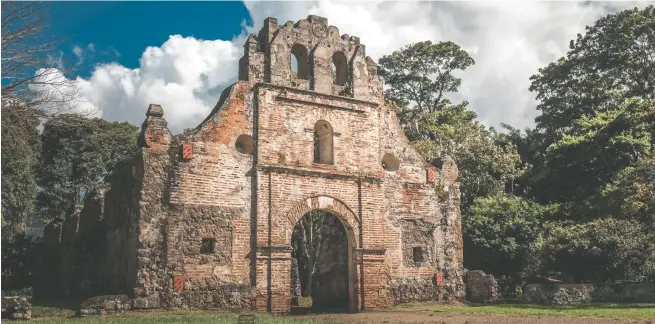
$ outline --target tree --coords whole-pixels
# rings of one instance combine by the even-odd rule
[[[655,232],[647,228],[640,222],[633,220],[603,218],[579,224],[561,224],[553,226],[541,248],[536,253],[543,263],[542,268],[544,272],[552,271],[561,272],[572,276],[577,281],[584,281],[599,282],[621,280],[629,280],[650,281],[655,279]]]
[[[608,212],[625,219],[639,220],[650,226],[655,233],[655,158],[648,158],[640,161],[634,166],[627,167],[620,171],[612,182],[606,185],[602,192],[602,196],[605,202],[604,206]]]
[[[406,134],[410,140],[427,139],[434,140],[434,128],[442,124],[452,125],[463,122],[470,122],[476,117],[474,113],[466,109],[467,101],[455,106],[445,95],[449,93],[456,92],[462,80],[453,75],[454,70],[464,70],[475,63],[468,53],[452,42],[441,42],[434,45],[430,40],[409,45],[388,55],[382,57],[379,61],[380,75],[385,78],[385,84],[390,87],[385,92],[385,97],[387,101],[394,104],[400,120],[405,129]]]
[[[579,35],[575,41],[571,41],[570,50],[565,57],[539,70],[537,74],[531,77],[532,83],[530,90],[536,92],[539,103],[537,107],[542,113],[536,120],[537,130],[542,138],[545,162],[535,174],[539,189],[534,192],[542,202],[558,202],[570,204],[573,209],[570,214],[588,214],[593,215],[597,214],[593,207],[598,205],[600,191],[619,171],[652,154],[653,142],[653,101],[655,94],[655,6],[651,5],[642,10],[636,9],[624,11],[601,18],[593,26],[587,27],[585,35]]]
[[[521,277],[525,278],[535,270],[540,265],[529,264],[532,254],[538,249],[537,242],[543,238],[548,227],[548,220],[557,212],[558,206],[554,205],[543,206],[530,200],[510,195],[499,195],[491,197],[476,199],[471,214],[463,219],[464,244],[466,250],[465,257],[466,266],[473,269],[482,269],[495,275],[507,275],[516,279]]]
[[[55,59],[56,46],[63,40],[56,40],[46,35],[48,19],[42,3],[34,2],[4,1],[1,5],[2,16],[1,25],[1,37],[2,117],[2,204],[3,238],[10,238],[25,231],[27,219],[33,208],[36,195],[36,177],[40,148],[37,128],[41,119],[46,118],[70,108],[68,104],[78,99],[76,83],[64,76],[66,61]]]
[[[39,163],[40,140],[38,132],[39,119],[29,108],[19,102],[13,101],[9,98],[3,98],[1,125],[2,135],[1,140],[2,152],[1,159],[2,179],[1,183],[2,189],[2,219],[8,223],[3,225],[3,238],[10,239],[16,234],[25,232],[29,213],[33,210],[37,190],[36,181],[37,170]]]
[[[138,128],[127,123],[109,122],[98,118],[90,119],[76,115],[64,114],[48,120],[44,127],[42,135],[42,165],[39,176],[38,183],[41,189],[38,194],[37,203],[43,217],[47,219],[65,215],[75,206],[83,202],[86,194],[97,188],[102,188],[108,186],[117,170],[131,159],[136,149],[136,141],[138,133]]]

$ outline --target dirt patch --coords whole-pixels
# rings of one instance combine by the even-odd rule
[[[511,316],[466,314],[429,311],[377,311],[375,312],[365,312],[353,314],[323,314],[313,315],[291,316],[294,318],[308,319],[338,323],[373,323],[377,324],[386,323],[420,323],[477,324],[519,324],[523,323],[528,324],[557,324],[572,323],[587,324],[626,323],[655,324],[655,321],[642,319],[628,319],[586,318],[555,316],[546,317],[528,316],[521,317]]]

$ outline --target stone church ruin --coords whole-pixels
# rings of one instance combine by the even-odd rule
[[[297,245],[300,219],[319,213],[323,216],[319,227],[324,233],[316,244],[319,255],[312,280],[312,298],[316,308],[335,307],[346,313],[416,301],[451,301],[464,299],[460,199],[457,167],[449,157],[431,166],[411,147],[393,110],[383,104],[383,81],[359,38],[340,34],[337,27],[329,26],[326,18],[310,16],[299,21],[280,24],[273,18],[267,18],[261,31],[248,37],[239,66],[239,80],[223,91],[212,113],[194,130],[173,136],[168,129],[163,106],[151,104],[147,111],[134,161],[108,191],[93,193],[81,211],[49,224],[44,232],[53,252],[61,256],[51,272],[68,275],[54,277],[62,291],[119,299],[124,308],[237,308],[280,313],[289,312],[307,278],[301,278],[306,261]],[[68,247],[84,244],[85,240],[96,242],[80,252]],[[80,257],[81,252],[94,257]]]

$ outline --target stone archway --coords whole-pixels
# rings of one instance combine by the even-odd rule
[[[332,220],[327,220],[326,223],[337,232],[341,231],[345,234],[343,237],[346,241],[343,247],[346,256],[345,261],[345,272],[347,277],[346,288],[346,292],[347,296],[337,296],[342,293],[339,285],[331,286],[322,297],[326,297],[320,302],[327,303],[336,300],[344,300],[340,297],[347,299],[346,305],[339,307],[342,311],[353,312],[357,312],[357,299],[356,288],[357,276],[356,263],[354,259],[355,250],[358,245],[359,225],[359,220],[351,209],[341,201],[335,198],[327,196],[317,196],[304,199],[295,206],[287,215],[288,224],[286,236],[290,246],[294,245],[292,241],[294,229],[302,218],[313,213],[322,212],[328,215],[332,216]],[[325,257],[330,257],[336,260],[340,259],[342,255],[340,251],[332,251],[327,253]],[[323,272],[324,278],[329,278],[330,272],[336,270],[338,274],[341,269],[337,266]],[[324,281],[317,283],[318,287],[330,280],[322,279],[319,273],[318,280]],[[312,305],[314,309],[327,310],[320,305]],[[328,264],[334,260],[327,259],[321,261]]]

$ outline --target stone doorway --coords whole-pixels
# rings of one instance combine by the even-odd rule
[[[305,313],[309,311],[316,313],[333,312],[348,312],[350,308],[350,303],[352,284],[350,278],[350,248],[348,235],[343,223],[335,214],[324,210],[312,210],[299,219],[294,228],[291,239],[292,254],[291,287],[291,299],[292,313]]]

